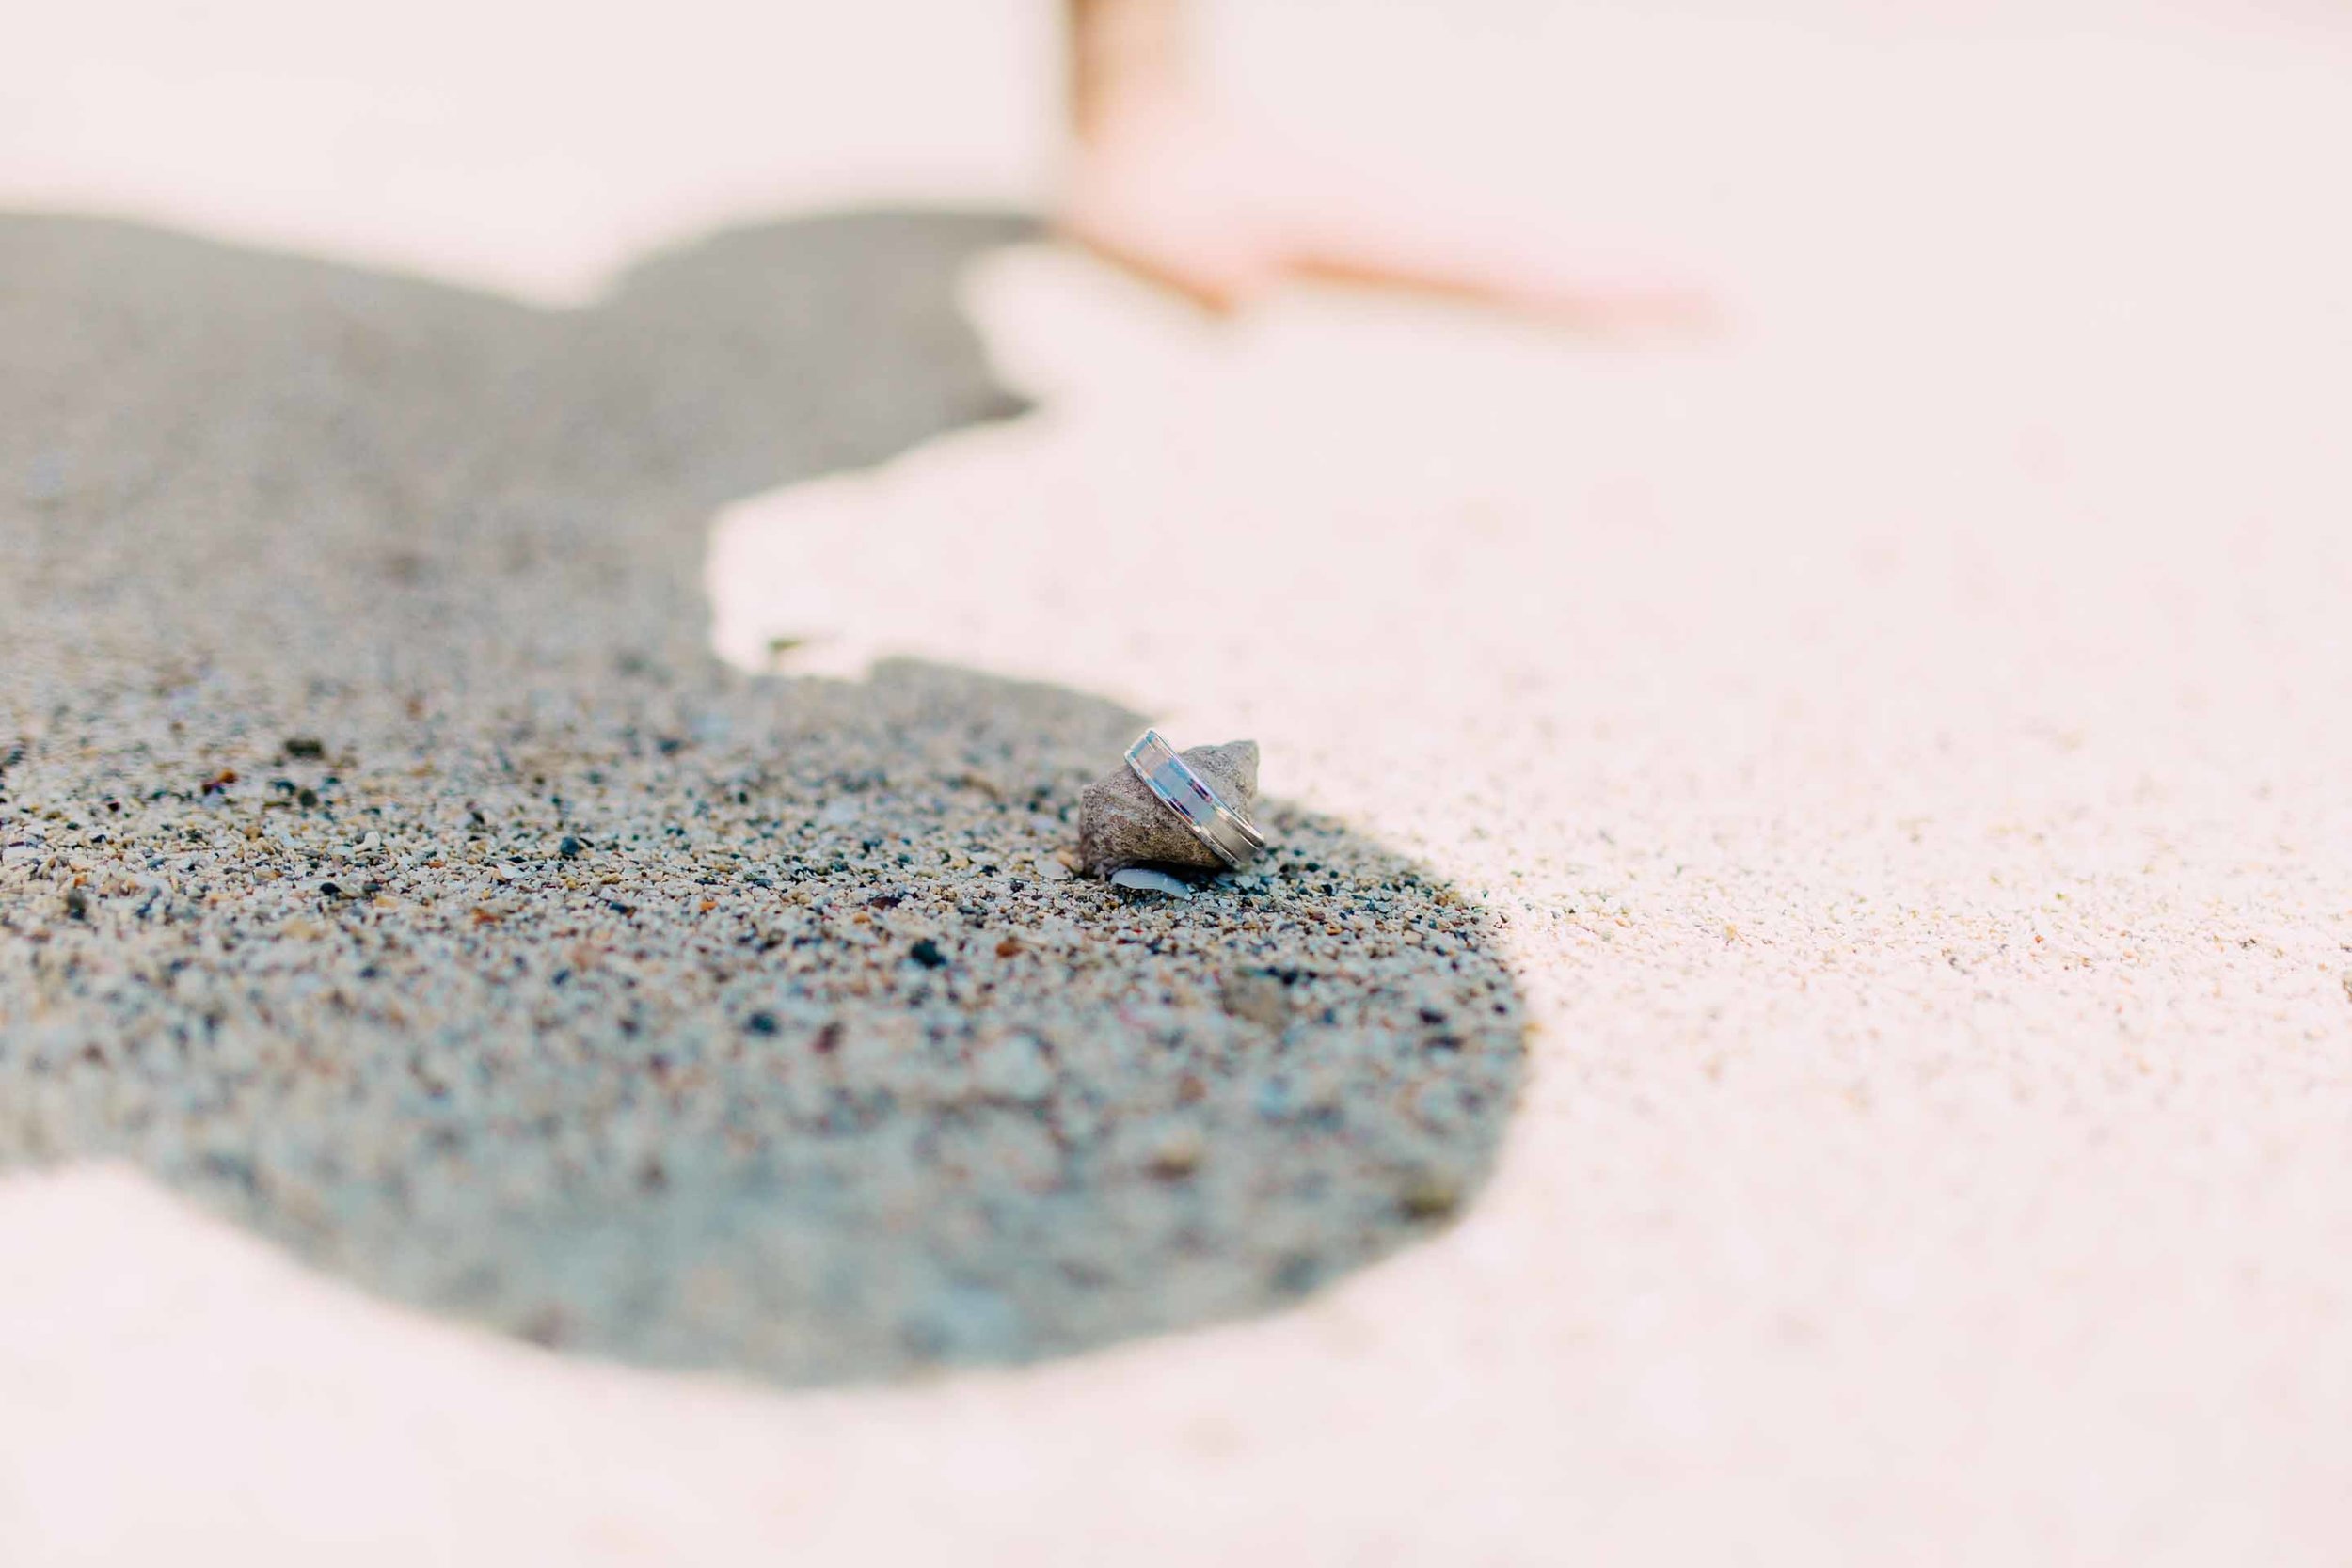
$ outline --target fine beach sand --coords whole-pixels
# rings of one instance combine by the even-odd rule
[[[2346,40],[2286,10],[2247,25],[2086,11],[2078,27],[2016,36],[1709,23],[1608,35],[1705,73],[1734,54],[1809,108],[1724,159],[1725,195],[1683,229],[1735,308],[1718,337],[1640,348],[1561,342],[1475,313],[1318,295],[1220,331],[999,219],[917,214],[747,223],[664,248],[572,312],[374,269],[67,216],[0,220],[0,1558],[16,1560],[775,1561],[2331,1560],[2352,1528],[2352,648],[2350,234],[2316,191],[2352,132]],[[1067,801],[1146,719],[1184,742],[1255,736],[1294,870],[1185,905],[1134,903],[1052,871]],[[1688,190],[1689,147],[1626,156]]]

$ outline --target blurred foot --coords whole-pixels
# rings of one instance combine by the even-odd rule
[[[1225,118],[1179,103],[1120,111],[1102,119],[1081,144],[1063,218],[1064,231],[1099,253],[1220,312],[1237,310],[1298,277],[1333,279],[1480,300],[1581,331],[1643,333],[1703,328],[1714,320],[1713,307],[1697,290],[1661,280],[1605,276],[1500,226],[1429,213],[1402,193],[1303,156],[1271,137],[1248,135]]]

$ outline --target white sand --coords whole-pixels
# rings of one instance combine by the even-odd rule
[[[1006,371],[1060,400],[1024,424],[947,437],[866,479],[823,482],[729,510],[713,556],[720,644],[747,655],[774,630],[838,632],[834,655],[907,648],[1131,702],[1184,737],[1256,733],[1270,792],[1320,807],[1459,878],[1487,903],[1537,1020],[1534,1078],[1493,1184],[1459,1227],[1284,1314],[1013,1373],[817,1396],[610,1370],[489,1339],[332,1286],[119,1172],[18,1179],[0,1196],[0,1542],[12,1560],[1564,1560],[2331,1561],[2352,1531],[2352,660],[2345,657],[2352,239],[2331,190],[2352,130],[2343,37],[2286,10],[2223,29],[2187,15],[2027,30],[1593,24],[1594,37],[1687,62],[1714,118],[1597,161],[1656,198],[1740,308],[1733,335],[1647,356],[1537,343],[1497,323],[1353,303],[1307,303],[1214,340],[1056,257],[1011,257],[981,274],[974,298]],[[1136,547],[1076,562],[1105,527],[1201,548],[1184,564]],[[1138,626],[1127,592],[1144,585],[1175,608]],[[1248,549],[1261,565],[1240,583],[1208,566]]]

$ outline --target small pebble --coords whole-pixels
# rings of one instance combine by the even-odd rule
[[[1198,1127],[1189,1123],[1178,1123],[1164,1131],[1152,1144],[1148,1163],[1152,1175],[1171,1180],[1189,1176],[1200,1166],[1207,1151],[1206,1138]]]
[[[1462,1196],[1460,1181],[1447,1173],[1432,1169],[1421,1169],[1409,1175],[1399,1190],[1398,1201],[1400,1212],[1412,1220],[1426,1221],[1451,1215],[1458,1206]]]
[[[1237,971],[1228,974],[1220,988],[1220,1002],[1228,1014],[1279,1032],[1289,1023],[1293,1010],[1289,991],[1279,977],[1262,971]]]

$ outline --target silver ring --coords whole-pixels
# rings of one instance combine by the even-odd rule
[[[1147,729],[1126,753],[1127,766],[1153,794],[1175,813],[1200,842],[1234,871],[1245,870],[1267,848],[1267,842],[1245,815],[1223,800],[1154,729]]]

